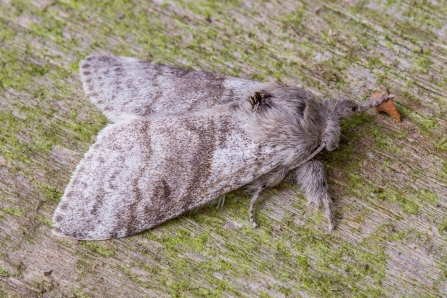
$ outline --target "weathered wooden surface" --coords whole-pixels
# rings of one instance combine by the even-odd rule
[[[16,1],[0,0],[0,297],[143,297],[166,296],[329,297],[440,297],[447,293],[447,99],[447,3],[440,0],[414,1],[274,1],[161,1],[117,1],[99,4],[95,1]],[[326,163],[331,192],[335,198],[337,229],[331,236],[323,234],[324,219],[321,213],[308,208],[295,186],[285,184],[264,194],[264,200],[258,207],[259,229],[252,229],[248,221],[248,199],[241,191],[232,194],[221,211],[211,207],[172,221],[152,230],[127,239],[99,242],[76,242],[55,238],[50,232],[51,217],[71,173],[99,130],[106,125],[105,117],[87,100],[81,89],[77,67],[78,61],[91,52],[105,52],[142,58],[168,64],[266,81],[273,80],[303,86],[319,97],[365,98],[375,90],[384,91],[388,86],[397,96],[396,101],[405,121],[397,125],[386,115],[362,114],[344,122],[341,146],[336,152],[320,154],[319,159]]]

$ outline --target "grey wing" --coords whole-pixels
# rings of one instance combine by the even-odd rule
[[[170,113],[196,110],[230,102],[242,98],[246,98],[255,91],[261,90],[274,83],[263,83],[205,72],[184,69],[148,62],[133,58],[109,56],[89,56],[80,62],[80,74],[84,90],[94,104],[98,106],[111,121],[116,122],[124,118],[128,114],[133,114],[141,116],[146,116],[153,113],[166,112]]]
[[[264,152],[262,147],[250,141],[230,116],[203,117],[133,120],[110,125],[101,132],[96,142],[85,155],[76,170],[53,216],[54,233],[61,236],[94,240],[124,237],[140,232],[177,216],[188,210],[196,208],[227,192],[240,187],[275,168],[278,163],[273,152]]]

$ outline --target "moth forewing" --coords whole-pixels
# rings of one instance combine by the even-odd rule
[[[280,163],[278,152],[269,147],[253,141],[242,127],[240,113],[218,112],[211,110],[184,116],[123,121],[106,127],[100,134],[96,143],[89,150],[78,166],[66,190],[53,218],[56,234],[80,239],[104,239],[128,236],[150,228],[206,203],[229,191],[239,188],[277,167]]]

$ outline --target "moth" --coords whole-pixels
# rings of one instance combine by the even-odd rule
[[[252,227],[258,227],[254,218],[254,207],[262,190],[279,184],[286,176],[299,185],[310,203],[324,207],[330,232],[334,227],[330,198],[323,164],[314,158],[322,149],[333,150],[338,146],[340,134],[339,120],[374,107],[394,96],[389,94],[379,95],[361,103],[350,100],[317,100],[308,92],[300,88],[276,83],[264,83],[204,72],[182,69],[129,58],[109,56],[89,56],[79,64],[83,89],[93,103],[102,110],[111,123],[104,128],[77,167],[53,216],[53,231],[56,235],[78,239],[95,240],[126,237],[156,226],[189,210],[195,209],[235,189],[245,187],[251,195],[249,217]]]

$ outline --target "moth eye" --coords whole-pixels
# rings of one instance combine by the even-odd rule
[[[352,111],[355,112],[357,109],[357,107],[352,107]]]

